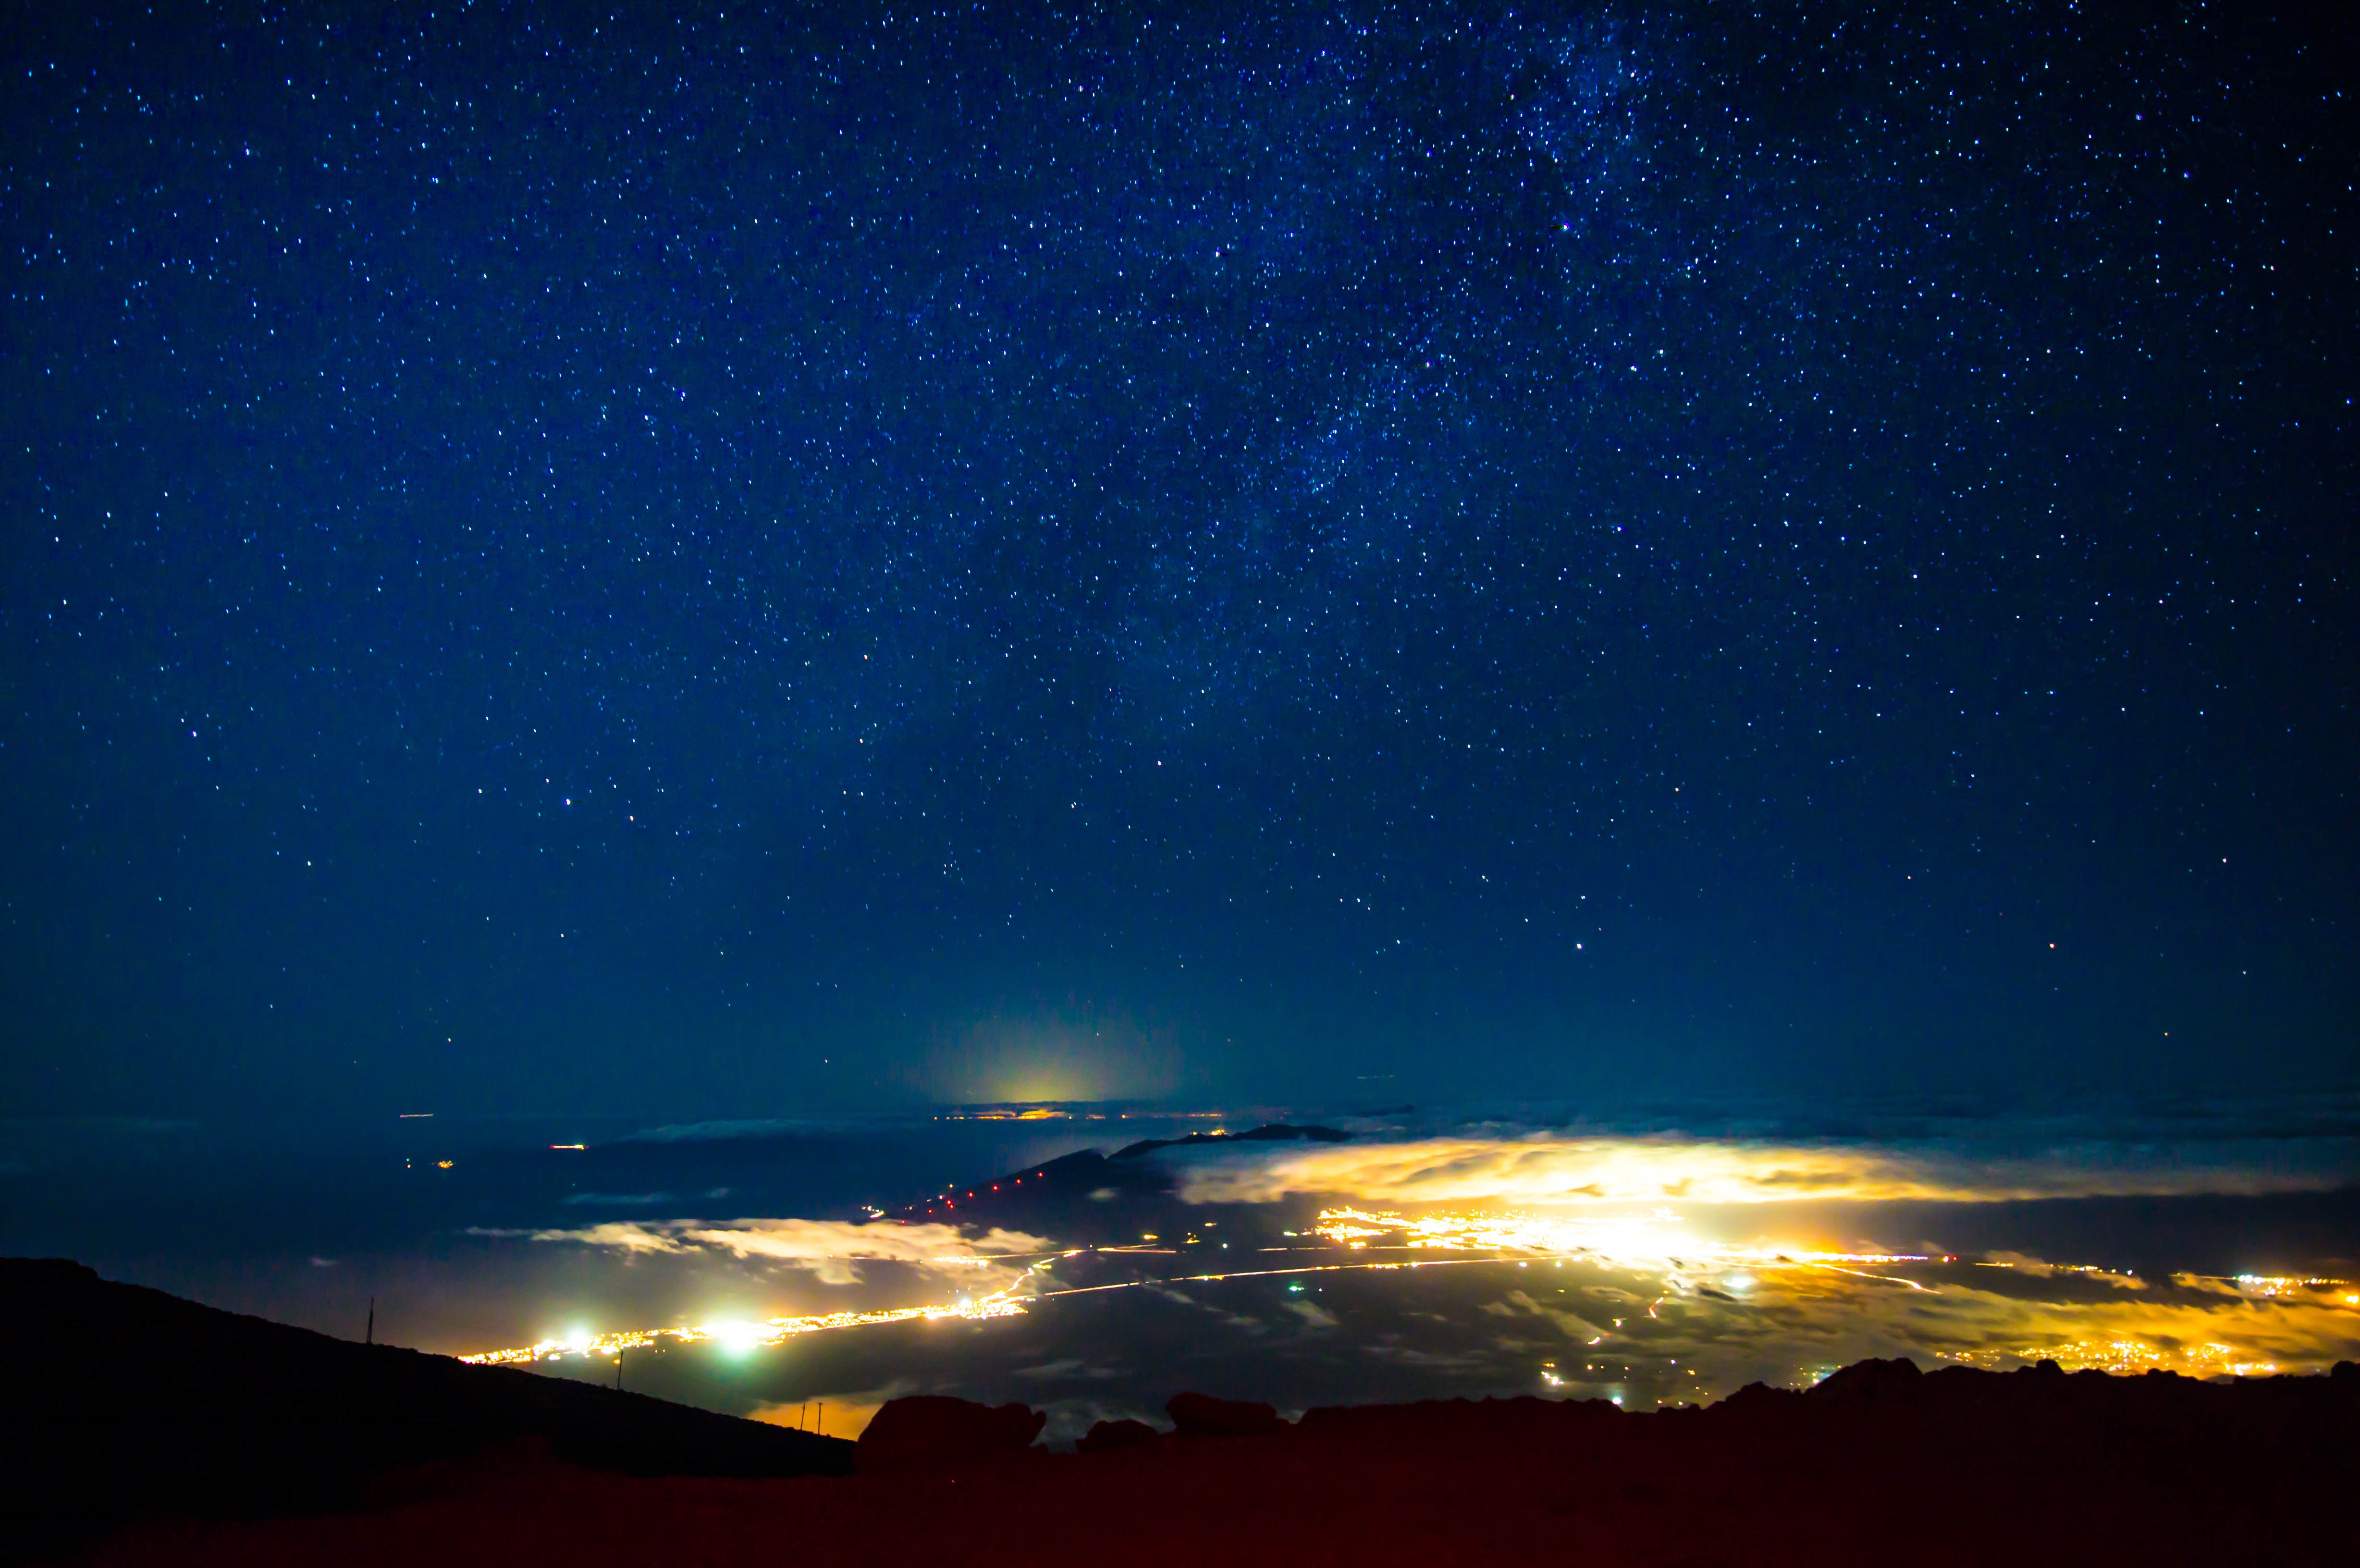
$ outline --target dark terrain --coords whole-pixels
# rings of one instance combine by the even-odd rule
[[[1075,1454],[1031,1449],[1039,1413],[931,1398],[889,1403],[856,1447],[591,1388],[324,1339],[101,1281],[73,1265],[13,1263],[1,1274],[21,1362],[9,1385],[10,1428],[29,1437],[10,1472],[12,1529],[41,1520],[49,1541],[126,1523],[83,1553],[96,1563],[753,1563],[786,1560],[888,1564],[988,1556],[1028,1563],[1436,1564],[1593,1560],[1627,1563],[2139,1563],[2254,1557],[2344,1562],[2360,1526],[2360,1365],[2326,1376],[2204,1383],[2160,1372],[2130,1378],[2040,1367],[2005,1374],[1863,1361],[1804,1392],[1753,1386],[1710,1408],[1625,1414],[1611,1404],[1519,1399],[1310,1410],[1291,1424],[1265,1406],[1185,1394],[1171,1401],[1172,1432],[1109,1421]]]
[[[781,1477],[848,1472],[852,1444],[622,1392],[389,1346],[359,1345],[201,1305],[145,1288],[108,1281],[71,1261],[0,1258],[0,1334],[11,1348],[0,1386],[9,1451],[0,1475],[0,1552],[17,1556],[54,1550],[142,1518],[252,1518],[359,1508],[394,1474],[529,1439],[542,1440],[554,1461],[627,1475]]]

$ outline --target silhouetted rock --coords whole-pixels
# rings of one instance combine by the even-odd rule
[[[2183,1377],[1942,1368],[1911,1377],[1889,1363],[1842,1379],[1830,1396],[1755,1387],[1704,1410],[1620,1413],[1610,1404],[1524,1397],[1316,1410],[1253,1442],[1145,1442],[1122,1462],[1043,1454],[1014,1464],[1003,1448],[881,1475],[766,1482],[594,1476],[519,1446],[481,1457],[476,1485],[440,1480],[432,1497],[367,1517],[146,1529],[100,1547],[93,1568],[247,1568],[279,1563],[344,1568],[499,1568],[545,1561],[578,1568],[690,1561],[714,1568],[791,1562],[902,1563],[961,1560],[1019,1524],[1014,1552],[1024,1563],[1198,1568],[1207,1562],[1349,1563],[1356,1568],[1430,1568],[1578,1559],[1633,1567],[1730,1563],[1754,1568],[1823,1568],[1830,1563],[1906,1561],[1915,1568],[2276,1561],[2344,1563],[2360,1531],[2360,1367],[2318,1377],[2202,1382]],[[1196,1396],[1201,1409],[1257,1409]]]
[[[643,1475],[784,1476],[849,1472],[851,1443],[522,1370],[475,1366],[399,1347],[359,1345],[106,1280],[71,1260],[0,1258],[0,1338],[11,1350],[0,1385],[0,1424],[13,1449],[0,1473],[0,1554],[55,1547],[137,1519],[167,1514],[246,1517],[360,1507],[374,1483],[406,1470],[537,1437],[565,1465]]]
[[[1609,1400],[1555,1400],[1527,1395],[1502,1398],[1428,1399],[1408,1404],[1317,1407],[1306,1410],[1295,1428],[1323,1438],[1377,1443],[1430,1442],[1442,1433],[1497,1432],[1503,1422],[1544,1421],[1553,1427],[1568,1421],[1586,1422],[1622,1416],[1622,1409]]]
[[[1016,1402],[994,1407],[947,1396],[909,1396],[887,1401],[871,1419],[857,1444],[857,1466],[862,1473],[1022,1451],[1035,1441],[1046,1421],[1046,1414]]]
[[[1866,1359],[1835,1372],[1808,1391],[1810,1398],[1830,1401],[1863,1402],[1914,1399],[1921,1395],[1924,1375],[1915,1364],[1904,1356],[1888,1360]]]
[[[1799,1399],[1801,1395],[1798,1390],[1773,1388],[1760,1380],[1743,1386],[1721,1401],[1720,1408],[1736,1411],[1751,1412],[1771,1410]]]
[[[1287,1424],[1280,1420],[1273,1407],[1266,1403],[1222,1399],[1192,1392],[1182,1392],[1168,1401],[1166,1408],[1180,1436],[1222,1438],[1261,1436],[1282,1430]]]
[[[1076,1443],[1076,1453],[1103,1453],[1155,1445],[1162,1436],[1146,1422],[1129,1419],[1096,1421],[1086,1435]]]

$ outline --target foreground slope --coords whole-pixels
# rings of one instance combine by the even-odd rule
[[[536,1437],[573,1465],[641,1475],[790,1476],[848,1471],[852,1444],[621,1392],[388,1346],[366,1346],[193,1303],[151,1290],[103,1280],[84,1266],[60,1260],[0,1258],[0,1411],[10,1450],[0,1464],[0,1550],[19,1553],[59,1546],[137,1519],[166,1515],[255,1516],[361,1507],[374,1483],[395,1472]]]
[[[2131,1379],[2042,1368],[2005,1375],[1867,1361],[1802,1394],[1755,1387],[1707,1410],[1625,1415],[1610,1405],[1519,1399],[1312,1410],[1295,1424],[1241,1437],[1168,1435],[1089,1454],[1005,1452],[795,1481],[650,1480],[595,1475],[538,1452],[509,1450],[440,1477],[408,1502],[356,1517],[147,1529],[115,1538],[97,1555],[101,1564],[608,1564],[897,1563],[982,1561],[1146,1568],[1256,1563],[1375,1565],[1537,1563],[1959,1565],[2276,1560],[2345,1562],[2360,1531],[2360,1366],[2322,1377],[2210,1386],[2163,1374]],[[1177,1419],[1221,1401],[1174,1401]]]

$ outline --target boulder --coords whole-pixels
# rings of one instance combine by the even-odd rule
[[[1024,1451],[1035,1441],[1046,1421],[1046,1414],[1016,1402],[994,1407],[947,1396],[909,1396],[890,1400],[878,1410],[859,1437],[855,1454],[856,1467],[862,1473]]]
[[[1155,1445],[1161,1435],[1146,1422],[1130,1419],[1097,1421],[1086,1435],[1076,1443],[1076,1452],[1085,1454],[1111,1452]]]
[[[1287,1424],[1280,1420],[1272,1405],[1261,1402],[1227,1400],[1192,1392],[1182,1392],[1172,1399],[1165,1406],[1179,1435],[1185,1437],[1241,1437],[1263,1435],[1280,1430]]]

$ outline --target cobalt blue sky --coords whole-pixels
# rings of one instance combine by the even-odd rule
[[[1688,1088],[1995,1093],[2348,1082],[2355,1051],[2354,370],[2354,34],[2321,16],[2206,6],[826,6],[678,17],[671,6],[27,6],[1,34],[0,1094],[22,1115],[589,1110],[678,1117],[1040,1094],[1349,1098]]]

